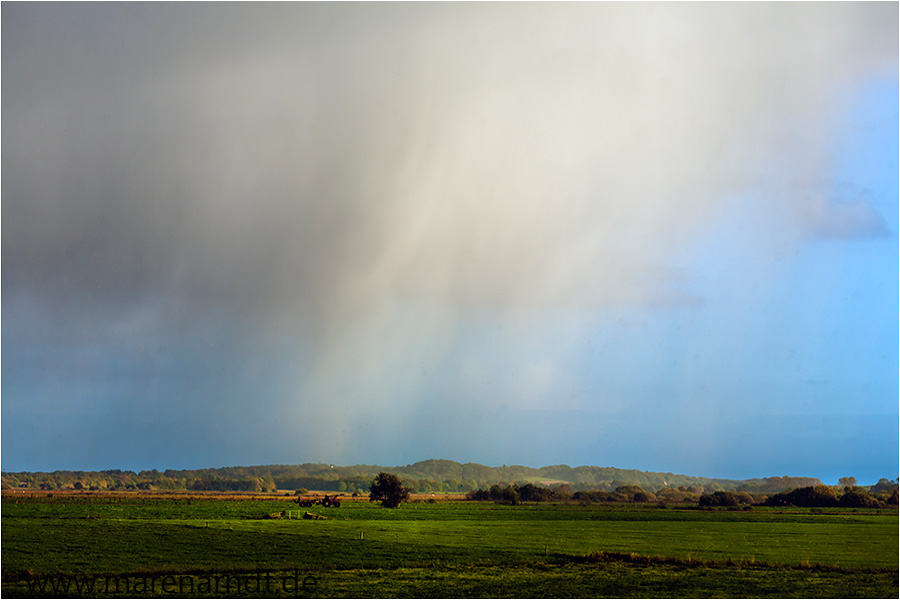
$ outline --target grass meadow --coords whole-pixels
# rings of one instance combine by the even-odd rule
[[[340,508],[300,509],[285,496],[174,496],[4,493],[2,507],[2,589],[4,597],[73,596],[100,597],[627,597],[892,597],[898,596],[898,511],[781,509],[707,510],[677,506],[538,504],[512,506],[448,500],[409,502],[393,510],[363,501],[345,501]],[[307,510],[327,518],[320,520],[298,519]]]

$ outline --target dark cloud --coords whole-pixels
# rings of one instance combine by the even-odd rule
[[[803,11],[785,10],[763,49],[736,21],[762,19],[773,9],[649,9],[613,7],[486,9],[477,23],[464,20],[474,8],[224,7],[102,7],[8,8],[4,56],[4,279],[7,290],[102,303],[115,312],[157,294],[188,304],[187,313],[214,304],[243,315],[315,315],[314,322],[329,318],[332,310],[358,310],[353,295],[422,294],[497,305],[563,300],[543,297],[551,284],[595,302],[633,297],[628,281],[647,277],[624,273],[614,244],[655,243],[696,226],[739,165],[720,156],[715,144],[734,148],[738,159],[764,149],[745,127],[768,127],[766,117],[793,115],[835,80],[864,73],[885,36],[869,35],[884,10],[816,8],[819,20],[807,22]],[[874,227],[862,204],[845,204],[821,213],[819,229]],[[597,21],[598,35],[572,23],[575,17]],[[661,32],[652,16],[682,15]],[[637,16],[650,17],[629,33],[624,25]],[[734,139],[717,138],[726,118]],[[708,51],[720,43],[726,59]],[[800,122],[813,133],[819,123]]]
[[[68,364],[60,372],[101,378],[103,358],[79,368],[83,349],[143,348],[171,365],[208,350],[210,364],[170,377],[194,403],[211,405],[200,381],[219,391],[215,373],[242,363],[249,352],[263,365],[283,350],[292,356],[273,376],[288,409],[319,416],[323,436],[347,426],[353,410],[410,396],[426,384],[402,372],[411,356],[433,365],[451,348],[459,324],[480,313],[528,329],[523,314],[628,305],[648,307],[696,306],[700,301],[668,263],[669,249],[703,228],[726,194],[751,186],[774,155],[817,175],[829,165],[816,149],[845,99],[840,90],[873,74],[896,71],[897,5],[658,5],[108,4],[3,4],[2,291],[6,358],[4,379],[42,368],[25,357],[43,354]],[[813,206],[811,228],[833,238],[873,234],[881,226],[864,201]],[[121,368],[141,380],[168,378],[168,370],[146,372],[142,351],[134,350]],[[349,388],[359,393],[346,410],[335,410],[327,400]]]

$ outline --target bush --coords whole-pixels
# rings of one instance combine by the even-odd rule
[[[633,494],[632,499],[635,502],[645,503],[646,502],[656,502],[656,496],[652,493],[641,490]]]
[[[465,496],[465,500],[480,501],[487,501],[492,499],[490,492],[482,489],[476,489],[468,492]]]
[[[514,487],[510,486],[503,489],[501,495],[499,502],[504,504],[517,505],[520,499],[519,495]]]
[[[637,485],[623,485],[616,488],[615,492],[621,500],[621,501],[646,502],[655,500],[655,496],[647,492]]]
[[[721,506],[730,507],[736,507],[741,504],[752,504],[752,497],[748,494],[744,492],[739,493],[727,491],[717,491],[713,493],[701,495],[698,502],[701,507]]]
[[[468,492],[465,497],[468,500],[482,501],[491,500],[497,503],[514,505],[518,504],[521,499],[518,486],[501,486],[498,484],[493,484],[489,490],[485,490],[479,489]]]
[[[749,505],[754,503],[753,497],[747,492],[742,491],[736,493],[736,497],[739,504]]]
[[[862,489],[851,489],[844,493],[839,500],[838,504],[843,507],[866,508],[882,508],[883,506],[881,502]]]
[[[548,501],[552,498],[552,493],[550,489],[534,485],[534,484],[529,483],[516,489],[516,490],[521,501],[530,502]]]
[[[789,491],[775,494],[767,499],[766,505],[773,506],[825,507],[836,506],[838,503],[836,495],[832,488],[822,485],[799,488]]]
[[[677,503],[698,500],[697,496],[690,492],[676,488],[670,488],[663,488],[656,493],[657,498],[661,501]]]
[[[582,490],[584,491],[579,491],[574,494],[573,499],[582,503],[601,502],[608,502],[614,500],[614,493],[595,490]]]
[[[749,494],[745,492],[717,491],[710,494],[701,495],[698,502],[701,507],[711,507],[715,506],[736,507],[740,505],[749,505],[753,503],[753,497]]]

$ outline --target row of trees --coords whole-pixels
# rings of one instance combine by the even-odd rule
[[[735,508],[759,503],[774,506],[879,508],[898,506],[898,485],[889,482],[873,495],[867,490],[857,486],[847,486],[838,494],[833,487],[821,485],[804,487],[778,493],[770,497],[752,495],[743,491],[717,491],[699,496],[696,501],[700,507],[722,507]],[[620,486],[613,492],[605,492],[600,490],[571,492],[567,485],[548,487],[527,483],[523,485],[493,485],[487,490],[481,489],[473,490],[466,494],[466,499],[476,501],[492,501],[503,504],[517,505],[521,502],[540,502],[573,500],[583,502],[627,502],[644,503],[661,501],[658,496],[635,485]],[[388,508],[395,508],[409,498],[410,491],[395,474],[380,472],[370,485],[370,501],[376,501]]]
[[[754,495],[744,491],[717,491],[707,494],[697,494],[686,490],[670,489],[661,490],[655,494],[633,485],[621,486],[611,492],[596,490],[571,492],[568,486],[543,487],[532,484],[500,486],[495,484],[488,489],[477,489],[466,494],[466,499],[476,501],[492,501],[503,504],[517,504],[521,502],[576,501],[584,503],[601,502],[625,503],[629,502],[644,503],[652,502],[669,503],[695,502],[701,507],[736,507],[760,504],[772,506],[827,507],[881,508],[898,506],[898,487],[896,483],[889,482],[873,494],[859,486],[847,487],[842,490],[823,485],[802,487],[768,496],[758,494]]]
[[[322,463],[308,463],[296,465],[274,465],[186,470],[150,470],[137,472],[116,469],[101,471],[57,471],[50,473],[2,473],[3,488],[20,487],[55,489],[73,489],[76,482],[88,489],[139,489],[166,490],[215,489],[218,484],[198,483],[222,480],[224,489],[242,489],[251,479],[260,482],[257,491],[273,487],[284,490],[303,488],[335,492],[367,492],[371,479],[380,472],[392,472],[403,478],[406,485],[416,493],[460,493],[480,488],[486,489],[495,484],[508,485],[538,482],[544,485],[566,483],[573,492],[588,490],[613,491],[624,485],[633,484],[652,491],[682,486],[708,492],[720,489],[736,489],[740,486],[759,487],[775,487],[774,491],[821,482],[805,483],[798,478],[772,478],[768,480],[727,480],[620,469],[608,467],[555,465],[539,468],[512,466],[491,467],[474,463],[460,463],[448,460],[428,460],[404,466],[387,468],[374,465],[341,466]]]
[[[756,503],[756,499],[747,492],[718,491],[711,494],[703,494],[698,500],[698,505],[702,507],[737,507],[743,505],[751,505]]]
[[[823,485],[818,479],[788,476],[746,480],[727,480],[589,466],[579,467],[556,465],[537,469],[519,466],[489,467],[473,463],[463,464],[446,460],[429,460],[402,467],[385,468],[374,465],[339,466],[320,463],[186,470],[148,470],[139,472],[122,470],[2,473],[2,487],[54,490],[80,489],[113,490],[184,490],[261,491],[306,489],[359,494],[368,493],[372,478],[381,472],[392,472],[403,478],[405,485],[414,493],[463,493],[473,490],[489,490],[494,484],[503,487],[532,485],[536,487],[554,489],[563,485],[572,494],[579,492],[621,494],[621,488],[633,485],[663,501],[672,502],[697,500],[700,495],[723,491],[744,492],[754,495],[769,495],[793,489]],[[867,490],[872,495],[897,486],[897,481],[883,479]],[[856,479],[844,477],[835,489],[837,494],[847,487],[856,487]]]
[[[656,495],[634,485],[619,486],[616,490],[609,492],[598,490],[581,490],[572,492],[568,485],[560,485],[548,487],[527,483],[523,485],[493,485],[487,490],[479,489],[466,493],[466,499],[476,501],[493,501],[498,503],[514,505],[523,502],[567,501],[572,500],[582,502],[654,502],[658,500]]]
[[[466,495],[466,500],[491,500],[498,503],[516,505],[523,501],[528,502],[537,502],[555,500],[565,500],[570,498],[571,494],[566,486],[558,486],[552,489],[529,483],[521,486],[515,485],[502,486],[497,483],[486,490],[480,489],[470,491]]]
[[[826,486],[815,486],[800,488],[775,494],[767,499],[766,504],[770,506],[828,507],[879,508],[898,506],[898,490],[896,484],[892,488],[880,489],[873,494],[868,490],[859,486],[847,487],[837,493],[834,488]]]
[[[898,484],[887,481],[873,496],[864,488],[856,486],[847,486],[838,494],[833,487],[821,485],[804,487],[778,493],[770,497],[752,495],[744,491],[717,491],[699,496],[696,501],[700,507],[724,507],[733,508],[755,504],[775,506],[881,508],[898,505]],[[503,504],[516,505],[521,502],[574,501],[587,502],[629,502],[642,503],[664,501],[664,499],[635,485],[619,486],[613,493],[597,490],[572,492],[566,484],[548,487],[528,483],[521,485],[493,485],[488,489],[473,490],[466,494],[466,499],[474,501],[492,501]],[[395,508],[410,497],[410,491],[395,474],[380,472],[370,485],[370,501],[376,501],[388,508]]]

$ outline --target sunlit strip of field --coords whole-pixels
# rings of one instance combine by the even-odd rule
[[[835,511],[819,514],[806,510],[705,511],[671,508],[561,504],[502,506],[491,503],[428,501],[408,503],[393,511],[359,501],[336,508],[315,507],[301,510],[279,498],[234,499],[116,498],[95,501],[58,497],[3,499],[2,555],[4,595],[28,595],[27,584],[51,576],[101,576],[135,574],[301,572],[318,580],[317,596],[366,595],[366,583],[382,586],[374,595],[487,595],[540,596],[541,581],[572,577],[576,582],[551,596],[731,595],[819,595],[806,583],[823,578],[832,596],[850,596],[846,590],[869,589],[869,596],[895,595],[898,558],[897,511]],[[312,521],[296,518],[308,511],[326,518]],[[778,594],[764,582],[782,578]],[[648,557],[647,562],[623,559],[631,556]],[[640,571],[644,584],[633,578]]]

